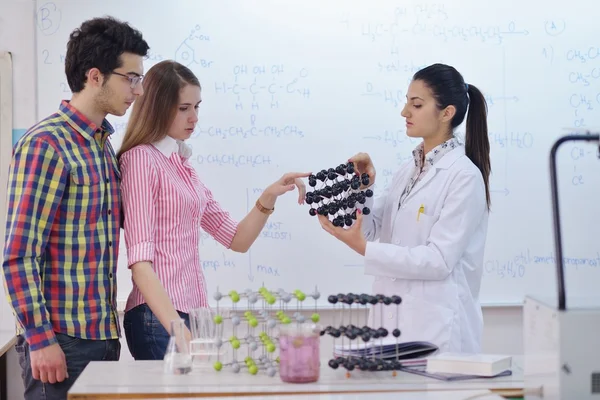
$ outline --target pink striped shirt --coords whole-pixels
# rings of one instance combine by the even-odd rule
[[[153,145],[140,145],[124,153],[120,159],[122,178],[122,195],[124,218],[124,233],[129,267],[140,261],[152,262],[154,270],[177,310],[188,313],[190,309],[208,306],[207,291],[199,254],[200,228],[204,230],[228,249],[237,230],[237,223],[214,199],[210,190],[204,186],[188,159],[191,152],[186,145],[168,136]],[[126,311],[146,302],[134,282],[132,291],[127,300]]]

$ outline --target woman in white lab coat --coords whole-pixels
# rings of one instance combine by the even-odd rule
[[[451,66],[435,64],[416,72],[408,89],[407,102],[402,111],[408,136],[424,139],[413,151],[413,159],[402,164],[383,194],[375,200],[369,198],[366,205],[373,211],[367,215],[359,215],[355,224],[347,229],[334,227],[326,217],[318,216],[323,228],[364,257],[365,273],[374,276],[373,294],[399,295],[402,299],[400,306],[375,306],[370,316],[372,327],[385,326],[390,332],[397,327],[401,332],[401,341],[428,341],[438,346],[441,351],[475,353],[480,351],[483,322],[479,299],[490,202],[488,178],[491,170],[487,126],[487,105],[481,92],[473,85],[467,85],[458,71]],[[360,153],[350,159],[361,174],[365,172],[370,176],[370,186],[375,182],[375,169],[368,154]],[[464,146],[454,135],[454,130],[467,116]],[[395,340],[390,334],[387,339]]]

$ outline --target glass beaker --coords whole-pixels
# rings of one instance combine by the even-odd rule
[[[192,368],[192,360],[189,348],[188,340],[185,334],[186,330],[185,321],[181,319],[171,321],[171,329],[169,342],[164,357],[164,372],[168,374],[175,374],[177,375],[186,374],[190,372]]]
[[[291,323],[289,324],[280,326],[279,331],[280,362],[279,367],[281,380],[285,382],[296,383],[305,383],[314,382],[319,379],[320,369],[320,329],[315,324],[301,323]]]
[[[193,360],[194,366],[199,365],[209,366],[211,362],[217,361],[218,356],[224,356],[223,335],[223,324],[222,319],[223,315],[219,314],[214,310],[210,308],[198,308],[190,310],[190,319],[191,335],[190,350]],[[227,310],[220,310],[222,312]]]

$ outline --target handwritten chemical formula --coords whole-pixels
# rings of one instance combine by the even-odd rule
[[[221,96],[229,96],[233,101],[233,106],[236,111],[247,110],[257,111],[265,109],[273,110],[282,107],[286,98],[291,98],[308,100],[311,96],[311,91],[307,81],[309,71],[305,67],[288,74],[288,68],[283,64],[273,64],[269,65],[263,64],[257,65],[237,64],[232,69],[233,80],[214,82],[214,93]]]
[[[345,28],[358,30],[361,36],[367,40],[373,42],[384,40],[390,43],[390,54],[400,54],[397,44],[407,40],[411,37],[426,37],[445,42],[458,41],[476,41],[498,45],[504,44],[507,39],[512,37],[529,36],[529,30],[521,27],[516,21],[510,20],[502,24],[482,25],[470,23],[462,23],[452,22],[452,13],[446,9],[443,4],[427,5],[417,5],[412,8],[402,7],[396,7],[393,12],[393,19],[387,22],[363,21],[352,21],[347,17],[343,17],[341,21]]]
[[[211,35],[208,34],[203,30],[201,25],[197,24],[190,30],[189,34],[175,50],[174,60],[192,69],[197,67],[204,68],[211,68],[214,64],[214,60],[199,55],[202,54],[206,51],[206,45],[211,43]]]
[[[494,275],[501,279],[522,279],[526,277],[528,269],[534,266],[555,266],[556,260],[553,252],[543,253],[536,253],[528,248],[518,252],[514,256],[501,259],[486,259],[484,265],[484,273],[487,275]],[[600,267],[600,253],[596,252],[595,254],[591,253],[586,255],[580,254],[575,255],[569,254],[563,257],[563,263],[566,269],[595,269]]]
[[[562,102],[566,110],[570,110],[570,117],[561,128],[570,128],[577,131],[600,128],[600,47],[594,45],[584,46],[568,46],[548,45],[543,48],[542,53],[544,58],[553,68],[557,69],[567,85],[572,89]],[[572,145],[568,150],[572,165],[572,174],[570,178],[571,185],[578,188],[585,186],[587,181],[585,174],[587,167],[581,168],[582,163],[586,163],[593,157],[598,159],[598,151],[591,146],[581,145]],[[566,30],[566,23],[562,22],[561,34],[570,32]]]
[[[294,124],[287,124],[278,126],[274,125],[267,125],[261,126],[256,122],[257,116],[253,113],[250,117],[248,125],[215,126],[201,127],[195,130],[191,138],[202,138],[206,137],[226,140],[231,139],[237,139],[244,140],[261,138],[276,139],[303,139],[305,135],[304,131]]]

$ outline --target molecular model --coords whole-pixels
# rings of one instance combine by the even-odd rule
[[[334,338],[334,349],[337,340],[341,340],[345,356],[339,356],[329,360],[328,364],[330,368],[335,369],[342,367],[347,370],[346,376],[350,377],[350,372],[356,368],[362,371],[393,371],[393,376],[396,376],[396,372],[402,365],[399,359],[398,345],[401,333],[397,326],[391,333],[383,325],[383,312],[380,313],[381,319],[379,328],[368,327],[368,317],[364,322],[364,326],[360,327],[358,308],[364,308],[371,307],[370,313],[376,307],[380,307],[380,312],[384,306],[395,306],[397,314],[402,300],[399,296],[370,295],[366,294],[340,293],[328,296],[328,302],[335,305],[333,326],[328,326],[321,331],[321,335],[328,334]],[[388,340],[384,341],[390,335],[395,338],[395,345]],[[340,325],[335,325],[336,318],[340,318]],[[360,340],[362,345],[356,342]],[[355,317],[352,315],[353,308]]]
[[[213,367],[217,372],[226,368],[235,373],[239,373],[241,369],[246,369],[250,374],[255,375],[263,370],[269,376],[276,376],[280,359],[277,355],[277,349],[279,341],[278,333],[280,325],[287,325],[293,323],[301,324],[311,321],[316,324],[320,319],[316,309],[317,304],[320,294],[316,287],[314,292],[307,296],[303,291],[295,290],[290,293],[280,289],[276,292],[269,291],[263,286],[257,292],[249,289],[242,293],[232,290],[227,295],[217,291],[213,297],[217,302],[215,312],[213,316],[214,323],[221,328],[216,330],[218,336],[211,339],[217,349],[216,358]],[[314,312],[308,318],[303,303],[309,297],[315,300]],[[231,347],[231,356],[229,361],[222,360],[225,346]],[[231,334],[228,338],[224,338],[223,327],[227,322],[230,329]],[[226,311],[221,304],[226,298],[232,303]],[[194,355],[193,347],[194,339],[192,339],[192,355]]]
[[[311,174],[308,179],[309,186],[315,189],[312,191],[308,191],[305,198],[306,203],[310,205],[309,213],[312,217],[318,214],[329,217],[334,226],[339,227],[350,227],[357,218],[357,203],[364,205],[367,197],[373,197],[373,192],[371,189],[361,190],[361,185],[368,186],[370,182],[368,174],[364,173],[361,175],[356,171],[353,163],[349,162],[346,164],[341,164],[337,167],[326,170],[322,170],[316,174]],[[363,206],[361,211],[364,215],[368,215],[370,211],[369,207]]]

